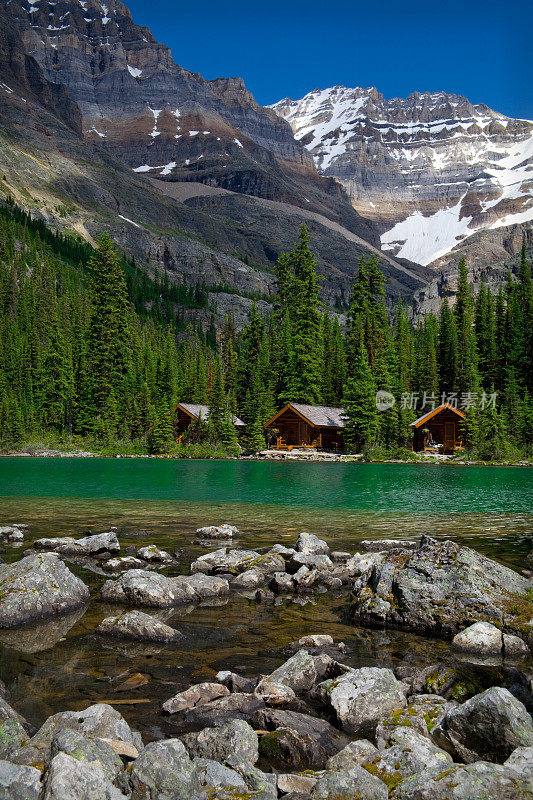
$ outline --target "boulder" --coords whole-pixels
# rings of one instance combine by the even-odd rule
[[[142,641],[164,643],[175,642],[184,637],[182,633],[147,614],[139,611],[132,611],[104,619],[98,626],[96,630],[97,634]]]
[[[75,758],[63,752],[59,752],[52,761],[45,778],[44,785],[43,800],[124,800],[125,796],[108,779],[98,761],[86,762]]]
[[[10,759],[19,749],[24,744],[28,741],[30,737],[27,730],[28,724],[4,699],[0,699],[0,759]]]
[[[504,766],[512,769],[522,775],[533,779],[533,746],[516,748],[508,759],[504,762]]]
[[[24,529],[28,526],[16,525],[12,525],[10,526],[0,526],[0,541],[14,544],[18,544],[24,541]]]
[[[452,758],[448,753],[434,745],[431,740],[410,728],[398,726],[394,730],[389,739],[387,748],[382,750],[378,756],[368,762],[364,766],[386,784],[392,788],[405,778],[424,770],[441,772],[449,768],[453,764]]]
[[[235,719],[218,727],[208,727],[198,732],[185,734],[182,739],[191,756],[212,759],[224,763],[231,755],[232,765],[238,762],[249,762],[254,765],[259,758],[258,743],[258,736],[248,723],[239,719]]]
[[[294,548],[289,548],[283,545],[278,543],[273,546],[270,550],[271,553],[276,553],[282,556],[285,560],[289,560],[293,556],[296,551]]]
[[[216,761],[204,758],[194,758],[193,762],[201,787],[209,793],[222,789],[222,790],[235,788],[240,790],[240,793],[247,788],[245,781],[239,773],[232,769]]]
[[[306,768],[323,769],[328,758],[339,751],[347,742],[345,737],[329,723],[322,719],[298,712],[273,709],[266,709],[253,715],[253,723],[258,729],[269,731],[260,738],[259,751],[266,761],[282,770],[291,769],[301,770]]]
[[[311,570],[315,570],[319,572],[327,572],[333,568],[333,563],[327,555],[321,555],[296,552],[287,565],[289,572],[296,573],[303,565]]]
[[[143,561],[131,555],[122,557],[112,558],[104,562],[99,566],[106,572],[118,573],[133,569],[141,569],[145,566]]]
[[[453,765],[441,772],[422,771],[402,781],[394,790],[394,800],[531,800],[533,796],[533,784],[531,780],[518,774],[511,769],[497,764],[480,761],[469,765]]]
[[[174,560],[170,553],[159,548],[153,544],[138,549],[137,554],[139,558],[150,563],[169,563],[174,561]]]
[[[232,589],[239,591],[251,591],[255,592],[260,586],[264,585],[266,578],[265,574],[263,571],[256,568],[252,568],[241,573],[233,579],[231,585]]]
[[[143,746],[139,734],[133,731],[121,714],[109,705],[100,702],[89,707],[84,711],[78,712],[70,711],[58,713],[49,717],[28,743],[28,747],[34,747],[43,751],[50,747],[53,739],[57,732],[64,729],[71,729],[79,732],[89,739],[105,739],[121,741],[138,748]]]
[[[449,710],[432,732],[432,737],[436,744],[449,752],[454,758],[470,763],[481,760],[503,763],[517,747],[528,747],[533,745],[533,722],[525,707],[506,689],[499,687],[492,687],[468,700],[456,708]]]
[[[273,672],[268,677],[271,682],[283,684],[293,690],[294,694],[302,694],[311,690],[316,682],[317,677],[314,659],[305,649],[301,649]]]
[[[197,772],[182,742],[177,739],[170,739],[163,741],[153,742],[143,749],[139,756],[133,764],[131,772],[131,783],[132,789],[131,800],[179,800],[189,800],[200,792],[200,787]]]
[[[79,761],[88,762],[98,762],[109,781],[114,781],[123,768],[122,760],[109,743],[100,738],[89,739],[78,731],[71,729],[58,730],[53,736],[45,763],[50,764],[58,753],[63,752]]]
[[[421,735],[429,738],[432,730],[440,722],[447,712],[453,708],[457,707],[457,703],[450,702],[437,695],[427,694],[429,695],[414,695],[409,698],[408,705],[403,709],[397,710],[390,714],[379,722],[376,729],[375,740],[378,747],[382,748],[388,743],[391,735],[398,726],[412,729]]]
[[[106,581],[101,590],[101,597],[103,601],[135,606],[156,607],[163,608],[191,602],[195,599],[195,593],[192,587],[188,589],[175,581],[177,580],[146,570],[134,569],[126,571],[119,579]]]
[[[255,551],[239,550],[235,549],[229,550],[225,547],[204,555],[191,564],[191,573],[201,572],[212,575],[223,574],[230,574],[237,575],[254,567],[266,573],[285,570],[285,562],[282,556],[277,553],[268,552],[262,555]]]
[[[334,642],[333,638],[327,634],[315,634],[303,636],[299,639],[298,644],[302,647],[320,648],[324,647],[333,646]]]
[[[266,677],[259,681],[254,691],[256,694],[262,698],[267,705],[272,706],[279,706],[288,705],[296,701],[296,695],[292,688],[278,681],[273,681],[270,677]]]
[[[349,798],[360,798],[366,800],[388,800],[388,790],[386,785],[376,777],[361,767],[354,766],[350,771],[342,771],[328,772],[319,778],[311,793],[311,800],[343,800]]]
[[[16,765],[4,760],[0,760],[0,800],[39,800],[41,787],[40,776],[40,771],[32,767]]]
[[[372,762],[375,758],[379,756],[379,750],[368,740],[364,739],[360,739],[348,743],[344,748],[327,760],[326,767],[329,770],[339,770],[348,771],[367,762]]]
[[[162,707],[167,714],[172,714],[190,709],[221,697],[228,696],[230,693],[226,686],[219,683],[204,682],[190,687],[186,690],[178,693],[164,703]]]
[[[51,550],[62,555],[73,555],[94,556],[104,553],[118,553],[120,550],[120,545],[116,533],[112,531],[104,533],[92,535],[77,539],[71,537],[43,538],[35,541],[33,547],[37,550]]]
[[[477,622],[455,635],[451,646],[459,652],[472,654],[479,656],[521,657],[527,655],[529,651],[527,644],[519,637],[503,633],[500,629],[488,622]]]
[[[56,555],[51,553],[30,555],[13,564],[8,565],[4,564],[0,565],[0,628],[15,628],[53,615],[67,613],[84,605],[89,601],[89,589],[79,578],[74,575]]]
[[[237,692],[225,697],[221,697],[217,699],[195,707],[184,712],[179,721],[185,729],[219,725],[234,719],[249,721],[256,712],[265,708],[264,700],[253,693],[245,693]]]
[[[426,634],[453,636],[468,624],[478,621],[495,622],[505,630],[514,633],[532,631],[526,626],[533,613],[533,604],[527,597],[528,581],[522,576],[467,547],[463,547],[451,541],[439,542],[424,535],[415,551],[405,550],[387,554],[381,563],[376,563],[362,574],[354,586],[352,617],[355,622],[375,626],[388,626],[407,629]]]
[[[197,536],[202,539],[232,539],[239,536],[238,528],[227,523],[219,526],[209,526],[200,528],[196,530]]]
[[[270,579],[269,586],[276,594],[287,594],[293,592],[295,588],[292,576],[285,572],[275,572]]]
[[[215,598],[223,597],[229,594],[230,590],[228,581],[224,578],[216,576],[210,576],[200,573],[188,576],[179,576],[173,579],[174,584],[177,588],[182,590],[188,595],[192,594],[193,598],[195,602],[201,602]]]
[[[277,800],[278,795],[277,790],[276,775],[269,773],[265,773],[253,765],[250,761],[243,760],[238,753],[236,756],[230,755],[226,761],[228,765],[242,776],[249,790],[252,794],[249,800]],[[243,800],[242,796],[235,799],[237,800]]]
[[[316,570],[312,570],[303,564],[292,577],[293,583],[298,592],[305,592],[312,591],[313,586],[317,583],[318,578],[318,574]]]
[[[232,692],[248,693],[253,692],[257,684],[257,679],[249,679],[228,670],[221,670],[215,676],[217,681],[227,687]]]
[[[344,730],[362,737],[373,737],[379,722],[393,712],[403,709],[407,705],[404,685],[397,680],[389,668],[364,667],[356,670],[349,670],[337,678],[329,679],[319,684],[318,691],[323,701],[329,704],[334,711],[339,723]]]
[[[295,550],[300,553],[304,553],[308,555],[329,555],[330,550],[326,541],[319,539],[316,535],[303,532],[298,537],[295,546]]]
[[[277,786],[280,793],[285,794],[293,792],[305,795],[308,795],[317,783],[318,777],[313,775],[303,774],[286,773],[277,775]]]

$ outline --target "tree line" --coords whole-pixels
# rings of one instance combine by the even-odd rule
[[[320,304],[320,282],[305,225],[292,252],[281,255],[276,268],[276,292],[271,313],[262,317],[253,302],[244,328],[238,332],[230,314],[217,335],[212,314],[209,330],[183,322],[183,305],[208,309],[207,289],[174,286],[167,275],[155,280],[118,251],[108,235],[101,236],[97,248],[54,232],[12,204],[0,208],[0,440],[3,449],[40,442],[81,443],[108,453],[237,453],[239,449],[232,417],[236,412],[247,424],[245,444],[253,451],[265,447],[263,424],[287,401],[345,407],[346,411],[346,447],[371,454],[410,446],[410,422],[444,397],[454,397],[465,410],[464,441],[469,450],[484,458],[501,458],[531,451],[533,422],[532,385],[533,298],[530,267],[524,248],[517,278],[510,275],[495,297],[484,284],[474,299],[464,262],[460,263],[457,299],[452,309],[445,300],[438,315],[428,314],[420,324],[414,324],[400,301],[391,318],[385,303],[384,279],[374,257],[360,259],[346,318],[331,313]],[[179,401],[209,404],[210,418],[192,425],[177,446],[175,408]],[[383,413],[376,408],[376,392],[385,392],[393,398],[393,406]],[[485,409],[479,406],[482,396],[497,399]]]

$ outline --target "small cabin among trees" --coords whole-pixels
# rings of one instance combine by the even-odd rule
[[[418,451],[426,449],[436,450],[445,453],[453,453],[462,443],[461,421],[465,418],[465,414],[450,404],[445,403],[425,414],[410,424],[414,431],[413,450]]]
[[[343,449],[343,430],[345,426],[345,410],[342,408],[308,405],[296,403],[289,403],[265,423],[265,431],[277,447],[314,447],[326,450],[336,451]]]
[[[201,418],[203,422],[207,422],[209,417],[209,406],[205,405],[185,403],[179,403],[176,407],[176,427],[178,435],[182,435],[193,421],[197,421]],[[246,429],[246,425],[238,416],[232,415],[233,422],[238,433],[242,433]]]

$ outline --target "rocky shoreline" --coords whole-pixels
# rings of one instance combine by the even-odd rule
[[[158,712],[172,736],[147,743],[109,703],[96,703],[82,712],[68,711],[50,716],[37,732],[9,704],[9,693],[3,686],[0,701],[0,798],[8,800],[276,800],[524,800],[533,797],[533,687],[530,665],[533,645],[533,584],[530,573],[519,574],[466,547],[424,536],[420,541],[362,541],[358,553],[331,551],[326,541],[302,532],[292,547],[241,549],[238,530],[228,524],[198,529],[195,541],[209,549],[190,564],[189,574],[169,576],[163,572],[180,557],[153,546],[122,549],[116,530],[88,536],[39,539],[12,564],[0,564],[0,627],[17,631],[32,623],[82,608],[89,600],[89,588],[66,566],[70,562],[112,577],[101,583],[98,600],[124,609],[106,618],[93,630],[97,641],[112,638],[170,646],[182,638],[182,632],[154,617],[154,609],[196,605],[241,593],[259,603],[275,603],[278,598],[336,592],[355,625],[413,631],[451,641],[449,647],[466,659],[490,659],[509,666],[509,681],[483,689],[463,686],[454,670],[438,662],[421,668],[406,664],[394,669],[377,666],[354,668],[345,663],[345,645],[324,631],[302,637],[284,649],[287,659],[267,675],[244,676],[222,668],[212,680],[190,685],[165,700]],[[0,540],[21,546],[27,530],[21,523],[0,527]]]

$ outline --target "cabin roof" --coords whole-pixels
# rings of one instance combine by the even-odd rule
[[[427,422],[441,412],[445,410],[449,410],[453,412],[461,419],[465,419],[465,414],[450,404],[445,403],[440,405],[433,410],[425,414],[410,424],[411,427],[415,427],[417,428],[424,423]]]
[[[295,403],[288,403],[264,425],[269,426],[283,414],[289,407],[293,410],[307,422],[314,427],[344,428],[346,411],[342,408],[310,405]]]
[[[193,418],[197,420],[201,416],[204,421],[207,421],[209,414],[209,407],[206,405],[186,403],[178,403],[177,407],[182,409],[186,413]],[[232,420],[235,426],[240,427],[245,427],[246,423],[241,420],[237,415],[233,415]]]

